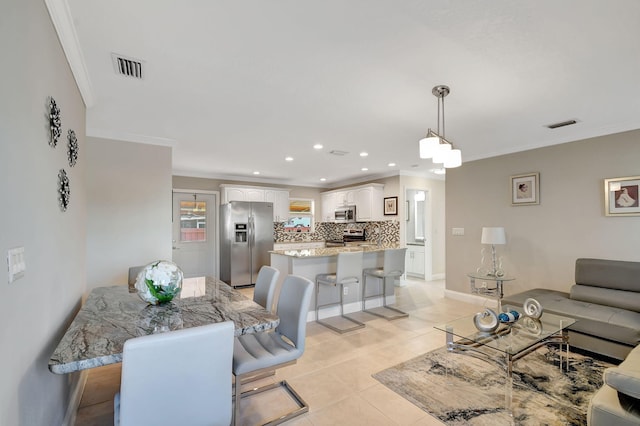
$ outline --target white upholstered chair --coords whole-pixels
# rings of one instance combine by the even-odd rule
[[[316,321],[320,324],[325,326],[339,333],[343,333],[365,327],[364,323],[344,315],[343,289],[345,285],[355,284],[359,284],[362,276],[363,256],[363,251],[358,252],[346,252],[338,253],[337,260],[336,272],[331,274],[318,274],[316,277],[316,288],[315,309]],[[321,320],[319,316],[321,307],[340,305],[340,316],[353,324],[349,327],[341,328],[326,321]],[[327,303],[320,304],[320,289],[324,286],[338,288],[339,300]]]
[[[362,310],[389,320],[408,317],[408,314],[394,307],[388,306],[386,300],[386,295],[387,279],[391,278],[391,286],[395,280],[404,274],[406,248],[399,248],[397,249],[386,249],[384,253],[383,268],[367,268],[363,270],[362,303]],[[379,278],[382,282],[382,293],[378,293],[371,295],[366,295],[367,281],[367,277]],[[383,305],[376,310],[366,309],[366,300],[372,298],[382,296],[383,301]]]
[[[267,311],[272,312],[277,280],[279,276],[279,271],[272,267],[266,265],[261,267],[258,274],[255,285],[254,290],[253,300],[260,305],[264,307]]]
[[[273,425],[281,423],[308,411],[308,405],[285,380],[242,393],[240,384],[248,378],[294,363],[304,354],[306,333],[306,321],[313,288],[313,284],[309,279],[297,276],[289,275],[284,280],[277,305],[277,313],[280,319],[280,323],[274,332],[263,332],[238,336],[235,340],[233,358],[233,374],[235,375],[234,424],[240,425],[240,415],[241,399],[267,390],[283,387],[296,402],[299,408],[282,416],[268,424]]]
[[[135,338],[126,341],[124,346],[120,392],[115,396],[114,422],[116,426],[138,426],[213,425],[228,426],[232,418],[232,358],[234,338],[234,324],[230,321]]]

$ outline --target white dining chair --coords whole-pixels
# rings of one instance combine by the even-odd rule
[[[404,273],[406,248],[400,248],[396,249],[385,249],[382,268],[367,268],[363,270],[362,303],[362,311],[390,320],[408,317],[407,313],[391,306],[387,305],[386,295],[387,279],[391,278],[391,286],[396,278],[400,278]],[[382,292],[370,295],[367,295],[367,277],[379,278],[382,282]],[[375,310],[366,308],[366,299],[381,297],[383,301],[382,306]]]
[[[277,305],[277,313],[281,321],[275,331],[241,335],[235,339],[233,355],[233,374],[235,375],[234,420],[235,425],[240,425],[241,400],[252,395],[281,387],[285,389],[297,404],[298,408],[281,416],[277,419],[266,423],[273,425],[287,421],[308,411],[308,405],[285,380],[241,393],[241,384],[245,379],[295,363],[297,359],[301,357],[305,349],[306,323],[313,286],[311,281],[302,277],[289,275],[284,280]]]
[[[232,360],[234,337],[234,322],[228,321],[219,323],[129,339],[124,344],[120,391],[114,398],[114,425],[119,426],[173,426],[177,425],[204,426],[228,426],[232,419]]]
[[[273,302],[275,295],[277,281],[280,272],[275,268],[265,265],[260,268],[256,281],[254,289],[253,300],[260,305],[264,307],[267,311],[272,312],[273,308]]]

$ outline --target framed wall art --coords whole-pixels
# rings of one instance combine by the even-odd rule
[[[397,215],[397,209],[398,197],[388,197],[384,198],[384,215]]]
[[[610,178],[604,180],[605,206],[605,212],[606,216],[640,216],[640,206],[639,202],[640,190],[640,176],[631,176],[633,177]]]
[[[535,205],[539,204],[539,172],[533,172],[535,173],[530,173],[511,176],[511,203],[513,206],[528,205]]]

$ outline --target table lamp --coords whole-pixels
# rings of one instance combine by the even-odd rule
[[[505,231],[503,227],[483,227],[482,230],[481,244],[490,244],[492,251],[492,268],[488,275],[491,276],[499,276],[503,275],[502,271],[498,270],[497,263],[495,245],[501,245],[506,244],[506,240]]]

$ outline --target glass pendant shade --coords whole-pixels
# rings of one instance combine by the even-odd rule
[[[455,168],[461,166],[461,150],[457,149],[452,149],[448,154],[446,159],[443,164],[445,168]]]
[[[420,158],[425,159],[432,158],[437,148],[440,143],[440,137],[425,137],[419,141],[419,148]]]
[[[450,144],[440,144],[437,149],[434,155],[433,156],[433,162],[436,163],[444,163],[448,156],[451,150],[452,149]]]

